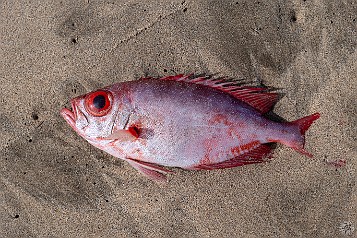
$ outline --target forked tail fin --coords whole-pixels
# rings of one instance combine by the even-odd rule
[[[294,121],[292,122],[291,123],[298,126],[300,131],[301,136],[303,139],[301,144],[295,144],[291,146],[294,149],[302,154],[303,154],[309,157],[313,157],[313,155],[305,150],[304,147],[305,141],[304,136],[306,132],[315,120],[317,120],[320,116],[319,112],[314,114],[310,115]]]

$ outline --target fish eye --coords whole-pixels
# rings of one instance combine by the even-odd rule
[[[89,113],[94,116],[99,117],[106,115],[110,110],[112,105],[113,97],[111,93],[107,91],[100,90],[94,92],[87,95],[85,99],[85,107],[88,113]]]

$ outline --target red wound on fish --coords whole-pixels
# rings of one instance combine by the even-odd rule
[[[269,88],[262,87],[242,86],[242,83],[238,81],[230,81],[223,78],[215,78],[211,76],[206,76],[194,77],[193,74],[187,75],[180,74],[175,76],[169,76],[158,79],[160,80],[164,80],[179,81],[201,85],[207,86],[229,94],[234,97],[248,104],[263,114],[269,111],[275,104],[279,98],[279,93],[270,93],[271,89]],[[152,79],[151,77],[147,79]]]
[[[130,126],[128,129],[128,130],[134,137],[138,138],[139,136],[139,128],[135,126]]]

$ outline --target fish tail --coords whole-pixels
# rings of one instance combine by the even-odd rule
[[[294,121],[290,123],[292,123],[298,125],[301,135],[305,135],[306,132],[315,120],[317,120],[320,116],[320,114],[318,113],[313,113],[315,114],[310,115]]]
[[[294,143],[289,143],[288,147],[289,146],[294,149],[300,153],[305,155],[309,157],[313,157],[313,155],[304,149],[305,141],[305,134],[306,132],[315,120],[317,120],[320,116],[320,114],[318,113],[314,113],[314,114],[307,116],[291,122],[289,123],[298,126],[299,131],[301,140],[297,141],[292,142]]]

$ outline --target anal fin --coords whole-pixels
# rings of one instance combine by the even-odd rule
[[[272,148],[268,145],[264,144],[262,144],[257,147],[246,153],[228,160],[219,163],[211,164],[202,164],[195,166],[190,169],[197,170],[209,170],[220,169],[236,167],[250,164],[261,163],[266,162],[269,157],[271,156],[271,152]]]

